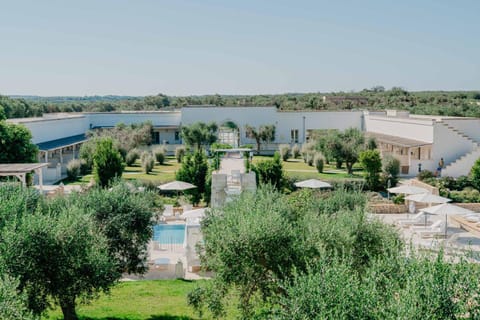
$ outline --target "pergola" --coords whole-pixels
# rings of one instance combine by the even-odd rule
[[[35,171],[39,178],[39,184],[41,191],[43,187],[43,183],[42,168],[48,166],[48,163],[10,163],[8,164],[0,164],[0,176],[15,176],[21,181],[23,186],[26,186],[26,174]]]

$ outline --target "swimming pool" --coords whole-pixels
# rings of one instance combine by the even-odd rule
[[[166,224],[154,225],[154,231],[153,240],[158,242],[162,244],[183,244],[185,235],[185,224],[171,224],[173,225]]]

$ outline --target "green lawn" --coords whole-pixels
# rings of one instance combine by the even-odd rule
[[[314,178],[326,180],[346,179],[359,178],[363,178],[363,171],[358,164],[355,164],[353,169],[354,173],[353,175],[349,175],[344,167],[338,170],[334,165],[325,164],[323,173],[318,173],[315,167],[309,166],[301,159],[295,159],[291,158],[287,161],[283,161],[282,164],[287,177],[293,178],[298,180],[302,180]],[[268,159],[272,159],[272,157],[264,156],[254,156],[253,163]]]
[[[123,282],[113,288],[110,295],[103,295],[97,300],[88,305],[82,305],[77,308],[77,312],[81,319],[88,320],[171,320],[210,319],[207,317],[199,318],[194,312],[192,308],[187,305],[186,298],[188,293],[198,285],[205,281],[161,280],[145,281]],[[44,319],[54,320],[62,319],[61,310],[57,309],[50,312]],[[232,307],[228,310],[231,319],[235,311]]]

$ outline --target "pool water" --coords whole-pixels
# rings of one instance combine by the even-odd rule
[[[163,224],[159,225],[154,225],[154,231],[153,240],[158,242],[162,244],[183,244],[185,235],[185,225],[183,224],[167,225],[169,224]]]

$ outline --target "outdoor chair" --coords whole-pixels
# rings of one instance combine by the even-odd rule
[[[440,220],[429,226],[425,227],[417,226],[413,226],[412,229],[415,233],[419,234],[422,238],[429,237],[433,237],[439,235],[444,235],[445,233],[445,226],[446,228],[444,221]]]

